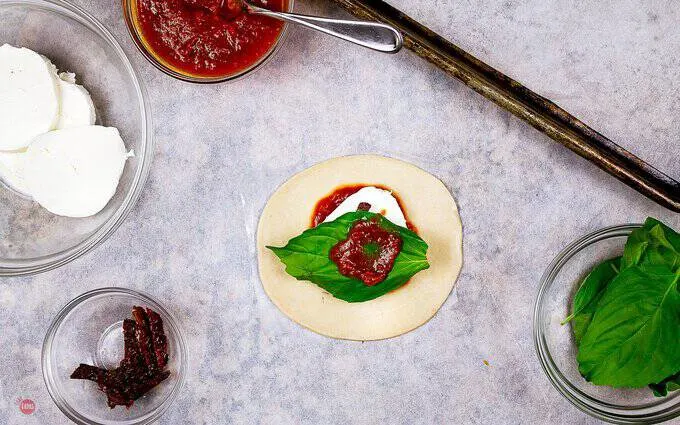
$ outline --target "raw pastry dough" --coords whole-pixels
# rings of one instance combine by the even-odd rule
[[[430,174],[411,164],[395,159],[372,155],[361,155],[336,158],[316,165],[292,177],[276,191],[265,206],[258,226],[257,243],[260,277],[265,291],[277,307],[292,320],[313,331],[334,338],[354,340],[378,340],[397,336],[410,331],[427,322],[440,308],[451,292],[462,266],[462,226],[454,199],[442,182]],[[391,188],[400,197],[410,221],[416,226],[418,233],[429,245],[428,254],[430,268],[418,273],[403,287],[373,300],[360,303],[351,303],[335,298],[311,282],[299,281],[285,273],[285,266],[265,245],[282,246],[309,227],[310,217],[317,202],[338,187],[349,184],[375,184]]]

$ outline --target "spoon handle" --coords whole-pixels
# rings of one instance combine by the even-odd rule
[[[403,45],[403,38],[401,33],[390,25],[377,22],[367,21],[344,20],[273,11],[249,4],[245,2],[248,13],[262,15],[288,22],[301,25],[373,50],[388,53],[397,53]]]

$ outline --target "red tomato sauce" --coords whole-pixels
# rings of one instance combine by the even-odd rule
[[[385,190],[392,190],[384,186],[369,184],[356,184],[341,186],[337,188],[327,196],[318,201],[312,214],[311,223],[312,228],[317,226],[321,223],[343,202],[350,196],[357,192],[364,187],[373,186]],[[407,228],[417,233],[416,228],[409,220],[403,203],[397,194],[392,191],[392,195],[394,196],[406,218]]]
[[[136,24],[146,45],[154,56],[168,66],[183,74],[201,77],[225,77],[236,74],[252,66],[268,53],[278,40],[283,28],[283,23],[272,18],[246,14],[235,0],[136,0]],[[253,0],[254,3],[270,10],[283,11],[287,9],[288,0]]]
[[[338,242],[330,251],[330,258],[338,267],[340,274],[360,280],[367,286],[374,286],[386,279],[393,266],[402,246],[402,239],[398,234],[384,229],[375,217],[370,220],[361,220],[355,223],[349,231],[346,240]]]

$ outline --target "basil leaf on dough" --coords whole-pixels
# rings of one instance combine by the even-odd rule
[[[669,392],[680,390],[680,371],[674,375],[668,378],[657,384],[650,384],[649,386],[653,391],[655,396],[659,397],[663,397],[667,396]]]
[[[680,370],[680,293],[678,289],[680,270],[674,272],[667,266],[634,265],[622,271],[607,287],[599,302],[591,323],[581,341],[577,358],[580,373],[589,381],[597,385],[637,388],[646,386],[651,382],[659,382]]]
[[[380,215],[364,211],[349,212],[331,222],[321,224],[314,228],[306,230],[299,236],[292,239],[283,247],[266,247],[274,252],[286,266],[286,272],[297,279],[309,281],[324,289],[335,297],[348,302],[361,302],[374,299],[402,286],[413,276],[420,271],[430,267],[426,257],[428,246],[418,235],[408,229],[395,225]],[[385,280],[374,286],[367,286],[360,280],[345,276],[340,273],[337,266],[330,258],[331,248],[339,242],[346,239],[350,229],[355,221],[376,218],[384,228],[398,233],[402,240],[402,249],[396,258],[392,269]]]
[[[572,305],[572,313],[561,324],[565,324],[571,321],[572,329],[577,344],[578,346],[589,325],[596,310],[599,301],[607,286],[619,273],[621,257],[617,257],[603,262],[594,268],[584,280],[574,297]]]

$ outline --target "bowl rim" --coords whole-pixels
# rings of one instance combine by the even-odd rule
[[[21,7],[32,6],[41,7],[64,13],[84,25],[104,39],[116,53],[127,71],[136,90],[141,117],[141,126],[142,140],[138,149],[140,162],[131,184],[132,189],[126,195],[118,209],[94,232],[86,239],[74,246],[59,252],[29,259],[0,259],[0,277],[21,276],[31,275],[55,269],[72,261],[90,251],[102,243],[117,230],[128,216],[140,197],[149,175],[154,147],[152,118],[146,89],[137,72],[119,43],[108,29],[92,15],[81,7],[69,3],[63,0],[0,0],[0,6],[17,6]]]
[[[132,9],[132,5],[136,0],[121,0],[124,18],[130,37],[137,48],[144,58],[156,68],[167,75],[182,81],[197,84],[213,84],[237,81],[247,76],[264,67],[281,49],[287,39],[290,32],[291,23],[283,22],[283,27],[275,42],[269,50],[257,61],[248,67],[232,75],[213,77],[202,77],[188,74],[177,71],[166,65],[161,61],[150,51],[142,40],[143,37],[134,22]],[[294,10],[295,0],[288,0],[287,12],[291,12]]]
[[[63,414],[76,423],[84,425],[109,425],[113,424],[136,425],[144,425],[152,423],[162,416],[173,403],[184,386],[188,369],[188,352],[184,332],[178,321],[166,308],[147,293],[120,287],[105,287],[88,291],[76,297],[67,303],[56,315],[46,332],[41,351],[41,365],[44,384],[51,398]],[[177,380],[171,391],[159,406],[148,413],[135,420],[102,422],[96,422],[85,417],[64,400],[54,383],[50,353],[53,340],[63,321],[74,309],[87,300],[104,295],[124,295],[133,297],[148,305],[152,305],[164,318],[164,326],[171,328],[176,336],[178,351],[177,355],[180,361],[179,367],[176,372]]]
[[[585,393],[573,385],[562,373],[553,360],[546,342],[541,325],[544,301],[547,297],[548,290],[561,270],[571,259],[583,249],[603,240],[616,237],[628,236],[634,230],[639,228],[643,225],[631,223],[606,227],[587,234],[573,241],[560,251],[547,268],[541,278],[538,293],[535,300],[533,320],[533,336],[536,353],[542,368],[552,385],[572,404],[584,412],[598,419],[613,423],[624,424],[651,423],[660,423],[680,416],[680,393],[648,403],[641,407],[625,407],[611,404],[597,399]],[[668,406],[669,400],[675,403]],[[649,410],[655,408],[659,410]]]

